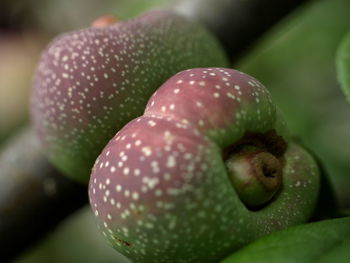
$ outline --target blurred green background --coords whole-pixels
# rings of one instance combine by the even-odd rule
[[[336,79],[335,56],[338,46],[345,33],[350,31],[350,21],[349,17],[350,1],[346,0],[325,0],[321,1],[313,1],[307,6],[296,12],[269,32],[253,51],[248,54],[236,67],[254,76],[262,82],[272,93],[274,100],[284,113],[292,132],[302,140],[322,161],[329,173],[332,183],[337,191],[338,199],[343,207],[350,207],[350,164],[349,160],[350,152],[350,107]]]
[[[349,16],[350,0],[319,0],[312,1],[283,20],[265,35],[234,67],[256,77],[270,90],[275,101],[285,114],[292,132],[320,157],[327,169],[341,205],[350,208],[350,164],[348,160],[350,155],[350,107],[346,102],[337,82],[334,59],[336,50],[343,35],[350,30],[350,21]],[[20,127],[28,121],[28,104],[32,78],[40,52],[52,37],[62,32],[86,27],[99,15],[111,13],[122,19],[126,19],[150,8],[166,6],[172,0],[109,0],[105,1],[89,0],[34,1],[16,0],[4,0],[0,14],[0,144]],[[30,251],[21,256],[15,263],[66,262],[128,262],[107,246],[96,229],[90,209],[86,207],[61,224],[53,233]]]

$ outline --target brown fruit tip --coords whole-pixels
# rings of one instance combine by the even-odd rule
[[[107,27],[116,23],[120,20],[119,19],[112,15],[103,15],[94,20],[91,24],[92,27],[96,28],[100,28]]]

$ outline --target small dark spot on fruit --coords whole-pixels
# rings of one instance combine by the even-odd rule
[[[132,243],[130,243],[117,237],[115,237],[118,242],[130,248],[133,246]]]
[[[141,211],[138,209],[133,209],[132,212],[136,215],[142,215],[142,211]]]

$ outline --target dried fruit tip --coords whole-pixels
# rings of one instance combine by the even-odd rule
[[[282,165],[279,159],[269,152],[256,149],[252,150],[248,150],[229,157],[226,161],[226,166],[228,170],[230,179],[237,192],[239,197],[248,208],[252,209],[256,209],[256,208],[266,204],[273,198],[280,188],[282,184]]]
[[[104,15],[99,17],[92,22],[91,26],[95,28],[100,28],[107,27],[116,23],[120,20],[119,19],[112,15]]]

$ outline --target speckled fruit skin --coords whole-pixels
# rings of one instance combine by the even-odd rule
[[[180,72],[171,78],[157,90],[148,102],[144,115],[130,122],[110,141],[96,161],[90,179],[89,192],[90,202],[102,233],[114,248],[136,263],[193,263],[217,262],[238,248],[264,235],[308,220],[313,210],[319,192],[319,171],[315,162],[309,154],[299,146],[291,141],[279,112],[273,104],[269,93],[257,80],[243,73],[231,69],[217,68],[198,68]],[[287,142],[287,147],[281,157],[283,164],[282,186],[271,202],[253,211],[247,208],[239,198],[229,178],[223,155],[224,151],[234,145],[247,133],[266,134],[272,130]]]
[[[126,123],[142,114],[149,98],[156,89],[168,78],[179,71],[193,67],[216,66],[225,66],[227,62],[225,56],[216,40],[202,27],[168,11],[152,11],[134,19],[104,27],[89,28],[59,36],[48,47],[44,52],[41,58],[36,75],[32,97],[32,118],[35,129],[51,161],[70,177],[87,183],[94,162],[105,145]]]

